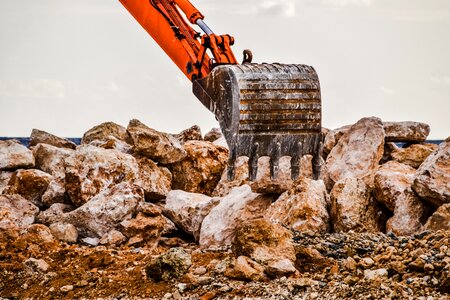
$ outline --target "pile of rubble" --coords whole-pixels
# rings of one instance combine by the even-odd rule
[[[248,181],[247,157],[237,159],[234,180],[228,182],[226,174],[227,146],[217,129],[203,136],[196,125],[176,135],[159,132],[136,120],[131,120],[127,128],[111,122],[101,124],[85,132],[79,147],[67,140],[39,130],[32,130],[29,149],[15,140],[0,141],[0,265],[4,272],[0,274],[0,297],[148,297],[185,298],[200,297],[204,299],[241,297],[319,299],[364,296],[360,288],[370,285],[369,294],[375,297],[413,297],[433,295],[439,298],[449,292],[450,250],[449,246],[450,212],[450,137],[439,145],[425,143],[430,130],[428,125],[415,122],[387,122],[373,117],[362,119],[355,124],[332,130],[325,130],[321,179],[312,181],[310,155],[301,159],[301,175],[297,181],[290,180],[289,157],[280,159],[278,178],[271,180],[268,157],[260,157],[256,181]]]

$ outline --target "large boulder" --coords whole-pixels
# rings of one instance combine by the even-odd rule
[[[108,140],[112,137],[125,142],[129,140],[129,136],[125,127],[122,126],[113,122],[106,122],[95,126],[84,133],[81,143],[86,144],[90,143],[95,140],[102,141]]]
[[[67,139],[61,138],[47,132],[36,129],[33,129],[31,133],[30,138],[29,146],[32,147],[40,143],[44,144],[48,144],[59,148],[65,148],[74,149],[76,148],[76,144],[71,141]]]
[[[157,131],[149,127],[137,120],[134,119],[129,122],[127,129],[133,143],[133,150],[137,153],[158,162],[165,164],[175,163],[186,157],[186,153],[181,144],[176,138],[169,134]]]
[[[157,241],[163,232],[166,225],[166,218],[160,215],[158,216],[150,217],[143,213],[139,212],[135,218],[123,220],[120,224],[121,231],[124,235],[130,239],[129,244],[135,245],[147,243],[150,247],[154,247],[157,245]]]
[[[18,194],[30,201],[35,205],[42,208],[43,206],[41,199],[49,184],[54,177],[49,174],[39,170],[33,169],[22,169],[14,172],[8,184],[8,187],[2,192],[5,194]]]
[[[358,232],[378,232],[382,230],[382,213],[376,201],[371,194],[371,190],[362,179],[354,178],[345,178],[335,184],[330,194],[331,202],[331,208],[330,212],[331,216],[331,222],[333,227],[333,231],[338,232],[347,232],[351,230]]]
[[[232,248],[233,254],[237,257],[242,255],[249,257],[258,262],[266,265],[283,259],[288,259],[292,261],[296,259],[294,246],[292,242],[292,235],[290,231],[279,224],[275,224],[265,218],[257,218],[259,219],[245,220],[240,224],[236,228],[235,236],[232,242]]]
[[[148,158],[144,157],[137,157],[137,160],[139,168],[139,175],[141,182],[140,186],[144,189],[145,197],[148,201],[155,200],[163,199],[168,193],[171,189],[172,179],[172,175],[170,171],[165,167],[160,167],[154,162]]]
[[[76,226],[81,235],[91,237],[100,238],[110,231],[117,228],[122,221],[132,218],[138,207],[139,203],[144,202],[144,195],[141,188],[126,182],[121,183],[110,187],[98,194],[85,204],[70,212],[62,214],[60,222],[72,224]]]
[[[166,203],[164,209],[164,214],[172,221],[184,231],[189,234],[194,236],[195,240],[198,241],[200,236],[200,230],[204,217],[209,214],[212,208],[218,204],[220,200],[217,198],[212,198],[202,194],[185,192],[180,190],[174,190],[169,192],[166,198]]]
[[[66,200],[65,179],[65,159],[72,155],[75,151],[71,149],[64,148],[60,148],[47,144],[38,144],[33,147],[33,152],[36,162],[36,168],[52,175],[53,178],[42,197],[41,202],[48,207],[55,203],[62,203]]]
[[[427,230],[450,230],[450,202],[439,207],[433,215],[429,218],[424,227]]]
[[[348,132],[352,126],[353,125],[346,125],[335,129],[329,130],[326,134],[324,138],[323,149],[323,157],[326,158],[331,151],[338,142],[340,138],[344,135],[344,133]]]
[[[130,184],[139,183],[139,168],[136,159],[132,156],[116,150],[99,148],[91,145],[80,145],[77,149],[71,156],[65,159],[65,187],[72,203],[77,206],[81,206],[105,189],[109,188],[122,182],[126,182]]]
[[[60,178],[64,179],[65,169],[65,159],[72,155],[75,151],[70,149],[60,148],[47,144],[38,144],[33,147],[33,154],[35,158],[36,164],[36,168],[47,173],[52,175],[56,178]]]
[[[424,123],[416,122],[404,121],[406,122],[383,122],[387,142],[421,142],[425,141],[429,134],[430,130],[429,125]]]
[[[428,210],[424,204],[413,191],[411,187],[413,182],[416,170],[411,167],[394,161],[390,161],[382,165],[376,173],[374,186],[375,198],[386,206],[389,210],[393,212],[393,216],[387,221],[386,230],[392,232],[397,235],[411,235],[421,231],[423,220]]]
[[[39,208],[26,199],[19,195],[0,195],[0,230],[6,230],[18,228],[25,228],[34,223],[36,217],[39,212]]]
[[[14,170],[22,168],[33,168],[35,165],[35,160],[31,151],[26,147],[22,145],[19,141],[15,140],[4,140],[0,142],[0,170]]]
[[[183,160],[169,166],[173,176],[172,188],[183,190],[189,192],[211,195],[213,191],[220,179],[225,168],[228,156],[228,150],[222,147],[213,145],[211,142],[199,141],[189,141],[182,145],[187,155]]]
[[[361,178],[370,174],[376,170],[379,162],[383,156],[384,142],[385,135],[382,122],[379,118],[372,117],[370,118],[364,118],[360,120],[349,129],[339,140],[337,144],[331,151],[326,160],[327,178],[326,182],[329,190],[337,182],[345,178]]]
[[[320,180],[316,181],[308,178],[300,178],[292,189],[282,194],[269,208],[266,212],[266,217],[270,219],[272,222],[279,223],[292,229],[303,232],[316,233],[324,233],[329,231],[329,215],[327,211],[328,201],[329,203],[327,192],[324,183]]]
[[[438,148],[438,146],[434,144],[412,144],[405,148],[397,148],[393,150],[390,154],[390,156],[393,160],[403,164],[408,165],[412,167],[417,169],[425,160],[430,154]]]
[[[203,247],[222,246],[231,244],[235,234],[235,228],[241,223],[246,220],[255,219],[263,216],[265,212],[272,202],[274,200],[272,196],[253,193],[249,185],[245,185],[234,189],[220,201],[203,220],[200,232],[199,244]]]
[[[269,193],[280,194],[292,188],[294,183],[294,182],[291,178],[290,164],[291,158],[287,156],[280,157],[278,173],[276,179],[271,179],[270,174],[270,158],[266,156],[262,157],[258,160],[258,169],[256,177],[253,181],[248,180],[248,157],[242,156],[243,157],[238,157],[235,163],[235,176],[233,180],[228,180],[226,168],[223,173],[220,180],[213,192],[213,196],[225,196],[235,187],[246,184],[250,185],[253,191],[257,193]],[[300,161],[300,173],[299,177],[303,177],[312,178],[312,155],[304,155]]]
[[[450,203],[450,137],[440,144],[438,149],[433,152],[422,164],[417,171],[416,178],[413,185],[414,191],[422,198],[434,205],[439,206],[445,203]]]

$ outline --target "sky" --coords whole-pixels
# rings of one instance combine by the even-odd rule
[[[254,62],[300,63],[314,66],[320,78],[323,110],[322,125],[331,129],[354,123],[362,117],[376,116],[385,121],[416,121],[428,123],[431,128],[430,139],[442,139],[450,136],[450,0],[285,0],[192,0],[193,4],[205,15],[205,22],[218,34],[232,34],[236,41],[232,49],[240,62],[243,49],[252,49]],[[64,137],[79,137],[90,128],[103,122],[110,121],[126,126],[131,119],[136,118],[151,127],[164,132],[177,133],[195,124],[200,125],[203,133],[218,125],[214,117],[192,94],[190,82],[123,7],[118,0],[0,0],[0,136],[29,136],[33,127]]]

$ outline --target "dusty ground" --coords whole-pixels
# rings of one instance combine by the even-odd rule
[[[15,232],[3,232],[0,236],[0,299],[143,299],[251,299],[450,299],[450,277],[450,232],[425,233],[420,236],[405,238],[381,234],[329,234],[321,236],[294,234],[297,252],[296,268],[300,271],[288,278],[273,279],[267,282],[245,282],[225,277],[225,269],[233,259],[233,253],[228,249],[201,251],[194,243],[175,238],[163,238],[156,247],[143,246],[139,248],[107,248],[103,246],[94,247],[61,243],[37,232],[22,234]],[[192,265],[187,274],[176,280],[155,282],[146,275],[146,267],[151,260],[172,247],[182,247],[192,255]],[[40,266],[26,261],[31,258],[45,261],[49,266]]]

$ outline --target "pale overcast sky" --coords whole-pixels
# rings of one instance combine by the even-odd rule
[[[207,16],[205,20],[217,34],[229,33],[237,39],[233,50],[240,61],[243,48],[250,48],[253,52],[255,62],[301,63],[314,66],[320,76],[323,104],[323,126],[333,128],[352,123],[365,116],[377,116],[387,121],[419,121],[429,123],[432,129],[430,138],[444,138],[450,135],[450,0],[444,0],[239,0],[193,0],[193,4]],[[218,127],[213,115],[202,106],[191,92],[191,84],[117,0],[0,0],[0,136],[29,136],[33,127],[62,136],[77,137],[93,126],[106,121],[113,121],[126,126],[131,118],[136,118],[158,130],[176,133],[194,124],[200,125],[205,134],[211,127]]]

